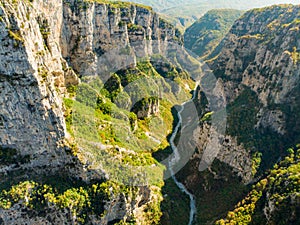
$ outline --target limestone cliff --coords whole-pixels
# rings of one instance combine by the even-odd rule
[[[299,126],[296,117],[299,104],[297,100],[299,93],[299,75],[300,71],[299,62],[299,52],[300,44],[298,39],[299,31],[299,6],[285,5],[281,5],[258,10],[254,10],[246,13],[240,20],[236,21],[231,30],[223,42],[225,44],[216,60],[211,63],[211,67],[217,77],[223,81],[228,104],[228,116],[227,133],[232,136],[236,136],[239,143],[244,145],[245,150],[250,152],[261,151],[263,168],[270,166],[280,157],[280,152],[272,152],[272,149],[277,147],[272,141],[268,141],[266,137],[276,137],[282,141],[276,143],[284,149],[286,145],[295,143],[299,138]],[[247,117],[246,121],[240,121],[242,115]]]
[[[249,181],[251,177],[251,161],[245,163],[249,158],[248,154],[259,150],[266,154],[262,160],[270,160],[270,152],[274,146],[266,140],[261,140],[262,136],[274,136],[282,138],[280,144],[284,145],[286,139],[293,143],[299,138],[298,131],[298,123],[294,114],[299,105],[296,99],[299,93],[299,41],[297,37],[299,33],[298,21],[299,17],[299,6],[281,5],[247,12],[242,18],[236,21],[228,34],[222,42],[222,50],[216,59],[208,62],[215,76],[222,85],[215,85],[215,91],[219,90],[226,97],[227,107],[227,128],[218,158],[244,173],[243,178]],[[275,157],[281,157],[278,151],[272,158],[276,161]],[[238,157],[239,151],[244,157]],[[237,156],[232,155],[235,151],[237,151]],[[240,158],[236,162],[235,157]],[[296,125],[291,127],[292,122]],[[263,162],[265,166],[269,163]]]
[[[143,51],[148,52],[152,52],[152,46],[147,44],[146,41],[155,40],[155,48],[160,49],[165,41],[173,41],[180,42],[182,38],[177,30],[164,21],[155,13],[151,9],[144,7],[139,7],[135,5],[123,3],[109,4],[88,3],[88,1],[81,1],[69,0],[64,2],[63,13],[63,23],[61,40],[62,52],[63,57],[67,59],[71,66],[81,75],[96,75],[105,70],[101,66],[101,56],[105,53],[116,48],[125,48],[135,43],[141,44],[145,42]],[[117,64],[114,68],[118,68]]]
[[[107,3],[100,1],[53,0],[49,1],[39,0],[0,0],[0,138],[0,164],[1,186],[9,189],[12,185],[24,180],[35,180],[42,183],[50,177],[67,177],[73,182],[89,187],[96,181],[101,183],[105,177],[92,171],[80,162],[74,153],[76,146],[72,141],[66,127],[66,108],[62,98],[70,96],[66,89],[79,85],[80,81],[79,77],[90,75],[101,75],[104,70],[100,61],[101,56],[115,47],[131,49],[130,44],[137,42],[156,41],[154,48],[160,51],[166,41],[172,41],[181,42],[181,37],[178,31],[161,19],[150,8],[126,3]],[[105,198],[99,202],[88,204],[96,204],[99,210],[93,209],[87,217],[84,213],[84,218],[95,224],[106,224],[112,221],[135,220],[137,224],[149,223],[155,216],[151,207],[160,202],[159,187],[143,187],[131,190],[122,195],[101,186],[102,191],[106,190]],[[25,194],[25,198],[18,196],[19,202],[14,201],[9,208],[6,200],[1,204],[0,223],[9,224],[37,224],[59,224],[65,220],[69,223],[77,223],[81,221],[72,210],[69,205],[59,205],[53,205],[49,199],[48,205],[40,215],[35,208],[27,208],[28,198]],[[26,191],[35,190],[37,184],[30,184],[24,183]],[[144,51],[153,51],[151,45],[145,45]],[[13,175],[14,179],[10,180]]]
[[[186,186],[198,196],[198,222],[202,224],[209,223],[232,207],[248,188],[242,184],[256,182],[266,169],[270,168],[286,154],[284,150],[300,141],[298,118],[299,114],[299,76],[300,72],[299,55],[300,44],[299,39],[299,6],[287,5],[279,5],[261,9],[257,9],[246,12],[242,17],[236,21],[220,45],[222,46],[220,53],[213,59],[207,62],[211,70],[206,71],[213,72],[218,81],[214,88],[215,92],[223,93],[226,98],[227,125],[225,133],[217,136],[219,140],[213,140],[215,131],[212,129],[210,120],[201,121],[199,129],[193,134],[198,140],[198,152],[191,161],[178,176],[185,181]],[[210,140],[217,151],[205,152],[205,147]],[[211,165],[208,170],[201,172],[192,172],[206,164]],[[210,110],[206,104],[201,107],[203,115]],[[216,157],[215,161],[210,159]],[[225,189],[227,194],[223,194]]]
[[[27,155],[31,157],[27,167],[45,167],[53,164],[53,170],[57,166],[62,165],[65,157],[63,150],[59,145],[65,135],[65,124],[63,114],[63,108],[62,99],[60,93],[64,92],[66,87],[65,80],[66,73],[62,69],[62,64],[63,60],[61,56],[59,43],[60,37],[59,33],[52,31],[59,30],[62,22],[62,3],[58,0],[45,5],[43,1],[35,1],[32,3],[28,1],[1,1],[0,9],[1,43],[1,63],[0,67],[1,81],[1,129],[0,140],[1,146],[16,149],[18,153],[23,156]],[[6,171],[6,168],[1,168],[2,173]],[[41,10],[35,10],[38,6]]]
[[[216,224],[224,224],[239,223],[246,224],[250,223],[259,224],[299,224],[299,219],[298,214],[300,206],[299,190],[300,190],[298,173],[299,175],[299,157],[300,151],[295,148],[291,148],[287,150],[287,156],[279,162],[269,171],[266,174],[260,181],[253,185],[246,197],[236,205],[233,211],[228,212],[227,217],[216,222]]]

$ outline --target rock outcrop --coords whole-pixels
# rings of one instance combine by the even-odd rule
[[[115,57],[122,57],[122,55],[131,53],[130,48],[136,46],[141,51],[140,55],[154,51],[158,53],[164,48],[164,42],[171,41],[181,42],[182,38],[177,30],[163,20],[149,8],[126,3],[104,4],[90,3],[83,1],[67,0],[64,5],[63,10],[64,15],[61,39],[62,54],[76,72],[83,76],[88,75],[101,75],[107,69],[116,71],[124,67],[124,65],[111,65],[113,68],[103,68],[103,57],[113,57],[114,61],[121,63],[123,60],[116,60]],[[151,40],[155,41],[155,46],[151,46]],[[122,51],[115,54],[116,49]],[[133,59],[133,64],[137,61]]]
[[[156,98],[152,98],[149,98],[141,100],[142,101],[137,102],[133,108],[133,112],[135,112],[137,116],[137,118],[141,119],[148,118],[152,115],[157,115],[159,112],[159,100]]]
[[[263,163],[265,167],[271,166],[280,156],[280,152],[273,152],[274,156],[270,158],[270,153],[276,146],[262,137],[278,137],[281,141],[277,144],[285,148],[291,144],[295,143],[299,137],[298,132],[299,126],[296,117],[299,106],[297,99],[299,95],[299,76],[300,72],[299,61],[299,52],[300,44],[298,39],[299,31],[299,6],[285,5],[281,5],[262,9],[250,11],[245,14],[242,19],[236,21],[228,35],[223,41],[224,45],[219,56],[211,65],[215,75],[223,81],[228,104],[228,127],[227,132],[232,136],[237,136],[238,142],[244,145],[246,151],[252,150],[250,152],[261,151],[263,154]],[[240,115],[244,113],[246,117],[244,121],[239,120]],[[246,127],[251,132],[246,131]]]
[[[7,0],[0,0],[0,143],[1,149],[0,168],[1,182],[13,183],[26,179],[41,179],[46,175],[64,175],[76,180],[87,182],[104,179],[98,174],[87,170],[76,157],[69,153],[73,151],[74,146],[66,141],[70,136],[66,131],[64,98],[69,96],[67,89],[80,83],[79,77],[83,76],[98,75],[105,80],[105,73],[113,68],[101,68],[101,56],[115,48],[123,49],[125,55],[133,52],[132,44],[138,43],[143,47],[142,52],[150,52],[155,51],[159,53],[167,41],[174,41],[179,44],[182,40],[178,31],[163,20],[148,7],[125,3],[111,3],[74,0],[27,0],[23,1]],[[132,193],[136,197],[118,195],[103,203],[106,213],[103,218],[95,217],[92,221],[97,224],[106,224],[112,221],[119,221],[134,217],[138,224],[143,224],[152,219],[145,216],[151,209],[151,204],[161,202],[159,191],[152,187],[139,188],[137,193]],[[78,222],[67,208],[66,211],[51,207],[45,211],[52,216],[36,215],[21,203],[16,204],[9,209],[0,209],[0,223],[33,224],[58,224],[64,221],[69,223]],[[155,103],[151,110],[156,113],[158,107]],[[15,176],[13,182],[8,182],[11,176]],[[154,45],[144,43],[155,41]],[[114,65],[117,69],[123,65]]]
[[[281,140],[279,145],[287,147],[287,144],[295,143],[299,137],[298,132],[298,123],[293,113],[297,114],[299,104],[296,99],[299,94],[299,52],[300,44],[297,38],[299,31],[298,23],[299,17],[299,6],[282,5],[249,11],[240,19],[236,21],[228,34],[221,43],[222,49],[219,55],[215,60],[208,62],[215,76],[222,85],[215,85],[215,91],[219,90],[226,97],[227,107],[227,126],[226,135],[221,139],[226,141],[221,145],[217,158],[241,172],[245,181],[251,181],[251,155],[256,151],[262,151],[263,167],[269,167],[280,157],[280,151],[274,152],[270,161],[270,153],[275,146],[263,137],[277,137]],[[239,157],[237,152],[244,153]],[[233,158],[239,158],[236,162]],[[291,127],[292,122],[296,125]],[[289,139],[289,143],[284,142]]]
[[[242,196],[247,184],[256,183],[264,172],[269,169],[286,154],[285,149],[296,144],[300,140],[298,119],[299,115],[300,73],[299,55],[300,51],[299,32],[299,6],[287,5],[278,5],[261,9],[255,9],[247,12],[233,24],[232,28],[220,44],[221,50],[216,58],[207,62],[210,68],[209,72],[213,72],[217,81],[213,91],[225,96],[227,119],[226,132],[216,135],[211,120],[201,121],[199,129],[194,132],[194,136],[198,143],[198,151],[188,165],[179,173],[178,178],[197,196],[199,209],[198,222],[202,224],[213,222],[215,216],[219,216],[230,209]],[[209,106],[203,101],[200,105],[200,112],[203,117],[209,110]],[[232,199],[226,199],[223,189],[232,194]],[[209,166],[208,170],[199,172],[203,165]],[[207,152],[206,147],[210,143],[214,143],[213,147]],[[207,216],[212,210],[215,215]],[[217,202],[222,204],[216,209]],[[215,112],[216,116],[221,112]]]
[[[31,3],[28,1],[1,1],[0,6],[1,45],[0,50],[1,60],[0,64],[1,94],[0,102],[1,108],[0,112],[2,120],[0,139],[1,146],[15,148],[20,155],[30,155],[31,161],[29,167],[49,166],[53,164],[62,164],[65,157],[59,142],[65,137],[65,124],[63,114],[63,106],[61,94],[65,92],[65,73],[62,68],[62,60],[60,47],[56,44],[60,41],[60,35],[54,30],[59,30],[62,20],[62,5],[61,1],[53,1],[47,5],[42,1],[35,1]],[[46,32],[45,24],[52,28]],[[41,10],[35,10],[38,6]]]

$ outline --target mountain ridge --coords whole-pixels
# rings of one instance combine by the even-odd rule
[[[219,137],[223,141],[219,146],[219,152],[209,171],[195,172],[195,168],[199,168],[201,160],[206,159],[209,165],[211,156],[209,152],[202,152],[208,142],[207,138],[209,134],[210,125],[209,121],[201,124],[198,132],[199,138],[199,147],[198,152],[184,169],[178,173],[178,178],[197,196],[198,224],[212,223],[222,214],[232,210],[233,206],[248,192],[249,184],[259,178],[265,171],[270,169],[287,154],[285,150],[299,142],[299,128],[297,118],[299,106],[297,99],[299,95],[299,42],[297,37],[299,33],[299,6],[287,5],[277,5],[264,8],[250,10],[234,23],[232,27],[220,44],[219,54],[212,59],[208,61],[209,67],[216,77],[219,85],[215,85],[214,92],[222,92],[226,96],[227,108],[227,127],[225,135]],[[215,208],[216,203],[222,203]],[[205,105],[202,110],[206,113]]]
[[[243,11],[236,10],[230,9],[217,9],[208,11],[205,15],[198,20],[185,30],[184,39],[185,47],[193,52],[199,56],[203,60],[210,54],[227,33],[230,29],[235,20],[239,18],[243,13]]]
[[[172,125],[172,114],[164,102],[151,98],[151,89],[145,97],[146,88],[135,89],[135,94],[132,98],[125,92],[119,94],[126,84],[143,77],[154,77],[152,82],[138,84],[150,87],[156,82],[162,84],[167,91],[172,88],[156,70],[161,69],[172,79],[178,77],[177,81],[182,83],[187,76],[170,62],[163,67],[158,63],[154,66],[148,61],[138,61],[130,44],[139,43],[139,54],[145,55],[152,46],[146,44],[152,41],[154,50],[158,55],[164,47],[164,42],[168,40],[180,45],[182,37],[174,27],[163,20],[148,7],[125,3],[110,3],[106,1],[52,0],[5,1],[0,0],[0,54],[1,58],[0,67],[0,131],[0,172],[2,178],[0,184],[0,222],[6,224],[42,224],[81,223],[100,224],[135,222],[143,224],[158,223],[160,217],[161,187],[163,183],[162,174],[162,167],[151,155],[149,148],[158,145],[156,140],[163,141]],[[141,119],[157,114],[158,110],[165,110],[164,115],[169,120],[166,127],[152,137],[147,123]],[[151,178],[150,172],[155,172],[156,178],[148,182],[137,170],[134,175],[130,169],[144,167],[152,169],[145,175],[147,179]],[[136,113],[123,109],[116,104],[134,104],[134,97],[138,98],[144,97],[140,103],[135,105]],[[120,135],[118,130],[129,131],[130,137]],[[128,63],[125,72],[120,70],[124,62]],[[107,77],[110,71],[116,69],[115,74]],[[104,54],[115,49],[115,55]],[[142,183],[136,187],[132,187],[132,182]],[[136,150],[136,142],[144,145]],[[106,85],[97,77],[107,81]],[[106,66],[102,59],[108,60]],[[113,121],[118,124],[112,128]],[[158,118],[156,124],[162,124]],[[174,84],[173,88],[180,88]]]
[[[183,50],[181,33],[150,9],[131,4],[68,0],[30,0],[26,1],[0,0],[0,176],[0,223],[7,224],[108,224],[183,224],[188,214],[187,201],[173,183],[163,180],[163,167],[157,160],[171,154],[168,145],[168,136],[176,124],[175,107],[190,98],[194,83],[188,73],[175,62],[189,57],[184,54],[177,58],[175,53]],[[196,224],[237,222],[242,219],[247,223],[258,221],[282,223],[297,221],[297,211],[299,204],[299,148],[300,131],[299,117],[300,77],[299,6],[281,5],[249,11],[236,21],[222,42],[215,57],[207,62],[201,71],[216,75],[216,84],[212,88],[213,93],[221,93],[227,103],[227,131],[214,140],[210,140],[219,133],[210,126],[219,113],[211,111],[203,90],[198,87],[193,103],[197,108],[199,119],[193,120],[195,129],[189,134],[198,147],[190,161],[176,176],[196,198],[197,207]],[[221,149],[213,162],[211,152],[204,149],[209,141]],[[168,46],[175,47],[168,58],[160,55]],[[199,74],[201,70],[190,60],[187,65]],[[285,214],[284,206],[290,206],[292,215]],[[200,172],[201,162],[209,166],[207,170]],[[149,52],[156,53],[147,58]],[[154,160],[154,151],[158,156]]]
[[[275,1],[277,0],[257,1],[259,0],[249,2],[244,0],[242,1],[238,0],[232,1],[217,0],[213,1],[201,0],[192,0],[187,3],[186,1],[176,0],[164,0],[160,1],[142,0],[133,0],[136,2],[143,4],[152,6],[155,10],[169,16],[170,21],[171,21],[183,30],[194,22],[211,9],[218,9],[222,8],[244,10],[248,10],[252,8],[258,8],[271,5],[285,3],[300,4],[300,1],[296,0],[291,0]],[[173,19],[176,18],[176,20]]]

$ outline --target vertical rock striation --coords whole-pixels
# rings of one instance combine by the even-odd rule
[[[65,137],[65,124],[63,114],[63,107],[60,93],[63,93],[65,88],[64,79],[65,72],[62,69],[62,61],[59,43],[60,36],[55,32],[61,26],[62,18],[62,5],[61,1],[53,1],[46,5],[43,1],[35,1],[33,4],[28,1],[1,1],[0,6],[0,25],[1,33],[0,58],[1,56],[0,69],[1,88],[0,95],[0,111],[2,123],[1,127],[0,140],[1,145],[17,149],[19,154],[24,155],[30,155],[33,166],[42,165],[49,165],[52,161],[61,160],[56,156],[61,154],[61,149],[57,143]],[[41,10],[36,10],[37,5]]]
[[[0,158],[0,175],[4,177],[2,182],[8,181],[13,174],[18,174],[14,179],[32,179],[32,174],[40,176],[65,173],[64,175],[88,182],[99,177],[84,168],[75,157],[69,154],[70,150],[65,144],[69,136],[66,130],[66,125],[64,116],[65,110],[63,98],[68,96],[67,88],[80,82],[79,76],[99,75],[104,77],[105,68],[101,68],[101,56],[115,48],[122,48],[129,53],[133,52],[132,45],[137,42],[144,43],[142,51],[147,52],[155,51],[159,53],[166,42],[172,41],[181,43],[182,39],[178,31],[161,19],[151,9],[133,4],[109,3],[76,0],[53,0],[49,1],[41,0],[0,0],[0,7],[0,141],[1,151],[13,151],[12,163],[3,162]],[[159,191],[152,187],[143,187],[131,196],[114,196],[110,202],[103,202],[106,213],[103,218],[96,217],[90,221],[96,224],[106,224],[110,222],[130,218],[134,216],[138,224],[145,224],[151,218],[147,218],[151,209],[151,204],[161,201]],[[77,218],[72,217],[70,211],[51,207],[47,209],[50,216],[46,218],[28,211],[22,204],[17,204],[8,210],[0,210],[0,223],[9,224],[13,221],[17,224],[27,223],[32,224],[45,224],[62,222],[61,218],[66,218],[66,223],[73,223]],[[121,63],[115,67],[122,67]],[[156,44],[151,44],[152,39]]]
[[[299,30],[299,6],[287,5],[276,5],[266,8],[250,10],[234,23],[231,29],[220,44],[221,50],[217,48],[212,54],[215,58],[207,62],[217,81],[213,91],[222,93],[226,98],[227,123],[225,134],[217,135],[220,140],[214,141],[215,132],[209,120],[201,121],[199,129],[193,134],[198,141],[199,152],[179,175],[180,180],[184,180],[187,187],[194,192],[197,197],[199,212],[197,218],[200,224],[209,223],[232,208],[247,189],[243,184],[249,184],[256,183],[265,171],[271,168],[286,155],[285,149],[296,144],[300,139],[299,113],[300,75],[300,68],[299,59],[300,53]],[[218,150],[218,155],[205,155],[205,149],[208,142],[214,143],[214,150]],[[203,172],[192,172],[197,168],[201,167],[203,160],[210,165],[209,169]],[[201,108],[203,116],[208,112],[207,106],[203,100]],[[232,199],[227,199],[224,190],[231,194]],[[215,156],[216,160],[211,164],[210,156]],[[214,204],[222,202],[217,209]],[[208,216],[212,210],[214,215]]]

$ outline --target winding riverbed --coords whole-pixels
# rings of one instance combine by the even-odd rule
[[[173,151],[173,156],[169,162],[169,167],[171,174],[172,178],[176,184],[182,192],[189,196],[190,202],[190,210],[189,221],[188,225],[192,225],[197,209],[196,210],[196,205],[195,198],[192,193],[190,193],[187,189],[182,183],[178,181],[173,170],[174,167],[176,163],[180,162],[180,157],[181,157],[177,147],[174,143],[174,141],[179,130],[179,129],[182,125],[182,117],[181,113],[185,110],[185,105],[191,102],[195,99],[196,95],[196,87],[193,93],[193,96],[189,101],[185,102],[181,105],[177,115],[178,117],[178,122],[170,138],[170,145]]]

